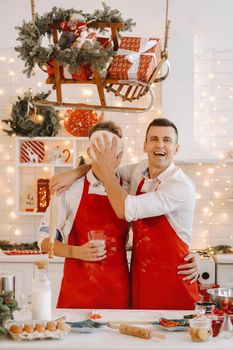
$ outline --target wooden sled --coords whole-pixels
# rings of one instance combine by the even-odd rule
[[[83,80],[65,79],[61,77],[60,68],[58,62],[54,59],[54,77],[48,77],[45,84],[52,84],[55,91],[56,89],[56,101],[40,100],[35,100],[32,102],[36,105],[43,105],[52,106],[58,108],[71,108],[87,110],[99,110],[115,112],[136,113],[142,113],[148,111],[154,104],[155,99],[152,85],[160,83],[166,79],[169,73],[170,66],[168,60],[167,46],[168,40],[168,33],[170,24],[170,20],[167,19],[168,15],[168,0],[167,3],[166,14],[165,35],[164,48],[161,55],[161,59],[158,65],[155,69],[147,83],[139,81],[127,80],[122,80],[112,79],[107,77],[103,78],[98,70],[94,70],[91,79]],[[62,84],[87,84],[96,85],[99,98],[99,104],[73,103],[63,102],[62,91]],[[150,96],[150,103],[145,107],[134,107],[116,106],[108,105],[106,101],[106,93],[113,93],[116,97],[120,98],[122,102],[133,102],[138,100],[147,94]],[[112,41],[113,41],[114,51],[117,51],[119,45],[118,30],[124,27],[124,23],[110,23],[96,22],[89,24],[89,27],[100,28],[110,28]],[[52,28],[53,39],[54,43],[58,45],[58,31],[56,27]],[[166,66],[164,75],[160,74],[164,69]]]

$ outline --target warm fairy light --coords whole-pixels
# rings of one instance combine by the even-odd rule
[[[132,152],[132,148],[128,148],[127,151],[128,153]]]
[[[37,82],[37,86],[40,87],[42,87],[42,83],[41,82]]]
[[[10,174],[14,173],[15,171],[14,167],[9,166],[8,168],[7,166],[7,172]]]
[[[214,174],[215,170],[214,172],[214,168],[208,168],[208,174],[211,174],[209,175]]]
[[[208,207],[204,207],[203,210],[204,213],[209,213],[210,209]]]
[[[50,171],[49,170],[49,168],[47,167],[43,167],[43,170],[46,172]]]
[[[202,198],[201,194],[200,193],[196,193],[196,199],[198,200]]]
[[[20,236],[21,235],[21,231],[17,229],[17,230],[14,231],[14,233],[16,236]]]
[[[220,198],[221,194],[220,192],[216,191],[213,192],[216,199]]]
[[[214,79],[215,78],[215,74],[213,73],[212,73],[208,75],[209,80],[210,79]]]
[[[9,76],[14,76],[15,75],[14,71],[10,70],[9,72]]]
[[[197,171],[196,174],[197,176],[201,176],[201,172]]]
[[[37,119],[40,123],[43,122],[44,118],[42,115],[37,115]]]
[[[8,198],[6,201],[7,205],[10,205],[8,206],[13,205],[14,202],[13,198]]]
[[[17,214],[16,216],[15,212],[12,211],[10,214],[10,217],[13,219],[17,218]]]

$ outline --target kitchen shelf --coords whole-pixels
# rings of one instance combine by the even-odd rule
[[[88,144],[88,137],[57,136],[55,137],[37,137],[33,138],[23,137],[15,137],[15,148],[16,152],[15,161],[16,174],[15,211],[16,215],[23,216],[43,216],[45,212],[27,211],[24,209],[33,207],[34,211],[37,206],[37,180],[40,178],[50,178],[56,173],[77,167],[79,160],[79,156],[84,155]],[[41,162],[22,162],[20,149],[24,141],[41,141],[44,145],[44,149],[45,155]],[[62,153],[67,148],[70,152],[70,157],[67,162],[63,161],[58,163],[50,161],[52,153],[58,146]],[[34,148],[34,154],[36,151]]]
[[[20,163],[19,162],[18,167],[52,167],[50,168],[55,167],[59,167],[57,168],[62,167],[62,168],[65,167],[73,167],[73,163],[66,164],[66,163],[55,164],[49,163],[28,163],[24,162],[26,163]]]

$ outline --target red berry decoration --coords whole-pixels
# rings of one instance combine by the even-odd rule
[[[67,110],[65,115],[64,126],[67,131],[73,136],[78,136],[83,137],[88,136],[89,130],[98,122],[102,121],[103,119],[103,111],[99,116],[95,111],[85,110],[79,110],[75,109],[77,110]]]

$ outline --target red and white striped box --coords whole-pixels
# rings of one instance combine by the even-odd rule
[[[111,64],[109,68],[109,76],[114,79],[125,80],[137,80],[145,82],[148,82],[154,70],[158,64],[161,59],[161,55],[160,40],[157,38],[126,37],[123,37],[116,55],[113,59]]]
[[[25,141],[21,144],[20,155],[20,162],[24,162],[37,163],[42,162],[44,158],[45,154],[45,150],[44,143],[40,141]]]

